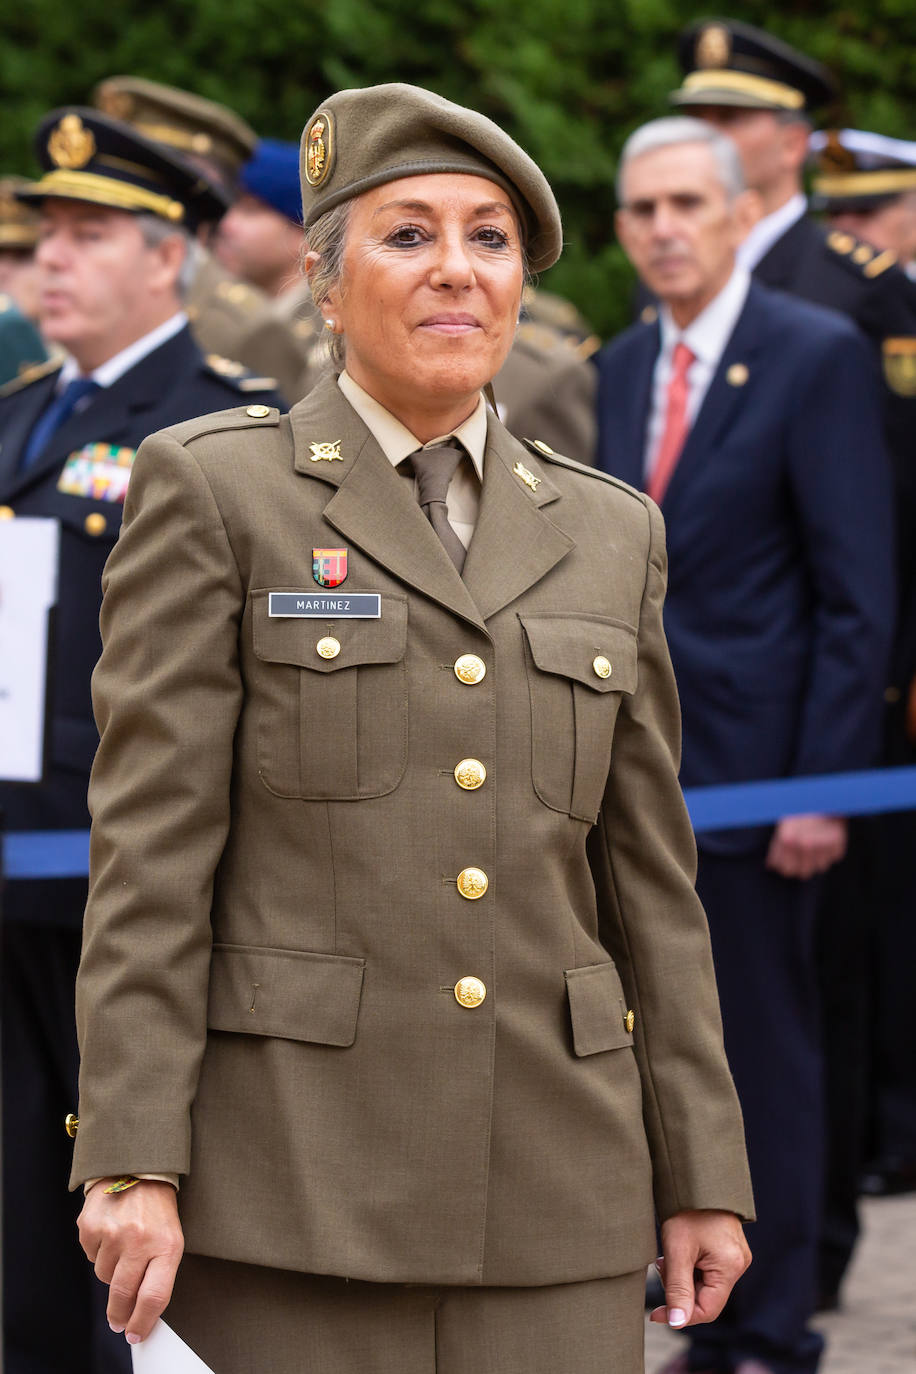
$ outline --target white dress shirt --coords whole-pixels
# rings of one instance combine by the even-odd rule
[[[163,323],[110,358],[88,374],[82,373],[75,359],[69,355],[65,358],[58,376],[56,389],[59,393],[72,381],[81,376],[86,375],[103,388],[109,387],[150,353],[180,332],[189,321],[185,312],[179,311]]]
[[[476,525],[479,508],[487,430],[486,404],[482,393],[477,405],[468,418],[451,433],[460,440],[470,458],[470,463],[463,460],[459,464],[448,488],[446,507],[449,522],[466,549],[469,545]],[[388,460],[396,467],[410,454],[421,448],[429,448],[441,443],[450,435],[443,435],[423,445],[401,422],[343,371],[337,380],[340,389],[377,441]]]
[[[806,198],[801,192],[797,192],[786,202],[775,211],[758,221],[738,248],[736,256],[738,264],[749,271],[753,271],[773,246],[807,211],[808,207]]]
[[[723,353],[743,309],[750,284],[750,275],[746,269],[736,266],[725,286],[683,331],[675,324],[669,308],[663,305],[659,313],[661,347],[654,369],[645,445],[644,474],[647,481],[653,471],[664,430],[667,412],[667,392],[673,369],[673,354],[678,343],[683,342],[695,356],[687,372],[688,396],[687,421],[691,427],[706,395]]]

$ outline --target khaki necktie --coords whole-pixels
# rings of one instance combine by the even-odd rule
[[[464,454],[460,441],[454,438],[441,444],[415,451],[408,459],[417,478],[417,500],[460,574],[466,558],[466,549],[448,520],[446,501],[449,485]]]

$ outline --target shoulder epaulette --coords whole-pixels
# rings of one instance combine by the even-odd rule
[[[574,354],[575,342],[554,328],[538,321],[530,320],[522,320],[517,327],[516,340],[540,354],[550,355],[555,354]]]
[[[167,432],[183,444],[213,434],[230,431],[263,427],[277,427],[282,414],[278,408],[257,404],[229,409],[182,422],[168,428]]]
[[[635,488],[605,472],[562,455],[558,454],[542,441],[523,439],[521,441],[529,451],[542,460],[588,477],[605,482],[621,490],[644,504],[643,497]]]
[[[205,356],[204,362],[209,371],[243,392],[277,390],[278,384],[276,378],[253,376],[241,362],[212,353]]]
[[[844,231],[834,230],[827,235],[825,242],[828,250],[860,275],[868,279],[875,279],[897,262],[896,254],[891,250],[880,251],[850,234]]]
[[[21,373],[4,384],[0,389],[0,396],[5,396],[13,394],[33,383],[59,370],[63,360],[59,357],[49,359],[44,362],[33,364],[25,368]]]

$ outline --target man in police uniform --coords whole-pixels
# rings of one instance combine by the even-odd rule
[[[276,377],[282,394],[289,403],[298,399],[307,343],[273,311],[269,297],[257,287],[225,270],[208,248],[220,211],[213,218],[201,221],[195,253],[195,269],[187,300],[188,313],[195,339],[203,351],[238,361],[257,373]],[[258,139],[253,129],[231,109],[196,94],[139,77],[118,75],[102,81],[93,92],[93,102],[102,112],[132,125],[142,136],[192,163],[222,188],[228,204],[237,194],[240,168],[253,155]]]
[[[732,19],[695,22],[680,35],[679,53],[685,76],[671,103],[718,126],[738,144],[748,184],[762,197],[764,214],[738,249],[738,261],[760,282],[845,313],[867,334],[883,366],[885,435],[895,472],[899,559],[898,631],[890,665],[885,761],[908,762],[911,748],[904,731],[905,699],[916,670],[916,634],[910,628],[916,585],[916,483],[913,472],[916,396],[912,367],[916,351],[916,286],[896,264],[894,252],[819,223],[809,215],[803,187],[811,111],[830,102],[837,88],[828,70],[769,34]],[[832,1306],[856,1237],[856,1177],[861,1165],[862,1108],[868,1031],[864,914],[884,900],[876,886],[892,877],[898,908],[916,885],[913,843],[885,842],[886,822],[852,820],[848,857],[827,876],[823,901],[821,953],[828,1097],[828,1199],[822,1260],[822,1305]]]
[[[86,788],[97,737],[91,714],[89,678],[100,649],[98,627],[102,568],[119,532],[122,504],[134,454],[145,435],[173,422],[242,404],[260,416],[279,400],[269,381],[247,377],[242,368],[211,368],[192,340],[180,301],[190,236],[199,221],[219,213],[220,197],[195,171],[124,126],[90,110],[63,109],[46,116],[36,134],[36,150],[45,175],[20,193],[41,209],[37,256],[42,326],[67,355],[15,380],[0,393],[0,517],[37,516],[58,519],[61,529],[59,592],[52,664],[49,764],[45,781],[37,788],[0,787],[0,804],[8,830],[81,830],[87,828]],[[72,998],[86,888],[85,878],[50,878],[8,882],[4,896],[3,1003],[4,1227],[14,1263],[5,1265],[6,1374],[44,1374],[48,1369],[112,1370],[112,1347],[92,1354],[90,1283],[94,1283],[75,1242],[73,1216],[64,1186],[70,1150],[59,1123],[76,1088],[76,1058]],[[47,1321],[46,1294],[54,1290],[56,1321]]]
[[[810,140],[810,148],[817,164],[812,186],[814,207],[824,211],[827,222],[835,229],[853,235],[881,253],[890,250],[911,279],[916,273],[916,143],[862,130],[843,129],[814,132]]]

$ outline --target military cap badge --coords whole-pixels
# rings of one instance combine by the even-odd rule
[[[314,118],[305,135],[305,173],[308,183],[314,187],[318,187],[325,181],[331,170],[333,151],[333,126],[330,114],[322,111]]]
[[[67,169],[78,169],[84,167],[94,156],[96,149],[96,142],[92,131],[86,128],[78,115],[70,113],[64,116],[49,136],[47,148],[48,154],[57,167]]]
[[[725,68],[731,55],[731,36],[727,28],[720,24],[710,24],[702,29],[697,40],[695,59],[698,68],[707,69]]]

